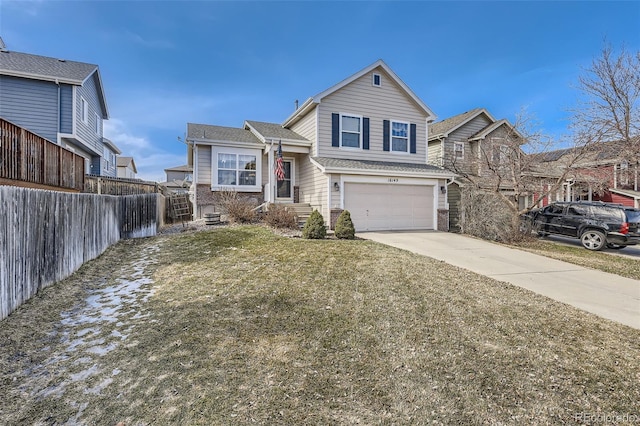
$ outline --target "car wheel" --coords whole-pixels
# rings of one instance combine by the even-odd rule
[[[581,242],[584,248],[589,250],[596,251],[603,249],[607,245],[605,236],[602,232],[594,230],[586,230],[581,236]]]

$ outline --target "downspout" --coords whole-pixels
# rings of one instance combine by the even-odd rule
[[[268,200],[265,200],[271,203],[275,203],[275,182],[273,181],[273,177],[274,173],[273,166],[274,161],[273,156],[273,150],[274,140],[270,138],[270,146],[267,153],[268,171],[268,188],[267,192]]]
[[[197,145],[193,142],[192,156],[193,154],[193,181],[192,185],[193,189],[192,199],[193,207],[193,220],[197,219],[199,212],[199,208],[197,202],[198,173],[198,161],[195,161],[196,158],[198,158]],[[187,144],[189,143],[187,139]]]
[[[57,133],[56,137],[58,141],[58,144],[61,145],[60,135],[61,131],[60,118],[61,120],[61,89],[60,84],[58,78],[54,81],[57,86],[57,120],[56,125]]]

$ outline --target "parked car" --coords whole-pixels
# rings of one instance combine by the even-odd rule
[[[627,207],[617,204],[598,202],[555,202],[541,209],[534,210],[527,215],[527,219],[532,230],[542,236],[553,234],[561,235],[580,239],[582,246],[589,250],[600,250],[606,247],[616,249],[620,249],[630,245],[640,244],[640,210]]]

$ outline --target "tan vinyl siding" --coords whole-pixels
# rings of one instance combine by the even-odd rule
[[[212,181],[211,168],[211,146],[205,145],[197,145],[197,176],[193,176],[197,184],[206,184],[211,185]]]
[[[318,156],[339,158],[416,163],[426,163],[426,115],[388,75],[380,69],[376,69],[323,99],[319,106],[319,147]],[[370,150],[336,148],[331,146],[332,129],[331,124],[331,113],[339,113],[359,115],[370,119]],[[383,120],[395,120],[416,124],[417,128],[416,142],[417,150],[416,154],[408,154],[383,151]],[[372,86],[372,72],[381,74],[382,84],[380,88]]]
[[[293,125],[290,129],[295,132],[312,142],[311,150],[312,156],[315,152],[316,136],[316,108],[314,108],[306,115],[299,121]]]
[[[438,166],[442,166],[442,144],[440,140],[436,140],[428,142],[428,163],[434,165]]]
[[[328,178],[314,165],[310,161],[310,156],[305,154],[301,159],[299,178],[298,184],[300,192],[300,202],[310,204],[312,208],[319,210],[328,223],[330,211],[327,208],[327,194]]]

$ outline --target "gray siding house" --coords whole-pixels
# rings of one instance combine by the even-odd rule
[[[84,157],[86,173],[91,174],[115,177],[117,172],[115,157],[121,151],[112,143],[103,137],[103,123],[109,116],[104,90],[98,66],[91,64],[10,51],[2,46],[0,50],[0,117],[27,129]]]
[[[476,186],[480,188],[494,188],[496,184],[495,176],[490,165],[494,168],[498,165],[503,146],[519,146],[523,141],[522,136],[506,119],[496,120],[485,108],[477,108],[429,125],[428,148],[429,163],[442,167],[456,174],[456,179],[448,185],[448,198],[450,231],[461,231],[461,224],[464,220],[461,203],[461,197],[466,185]],[[506,192],[512,191],[511,180],[505,179],[499,184],[500,190]]]
[[[303,204],[319,211],[331,227],[339,213],[349,209],[356,231],[416,229],[433,229],[448,230],[446,188],[455,175],[438,166],[428,164],[427,149],[428,125],[436,116],[383,61],[379,60],[303,102],[282,124],[246,120],[241,128],[191,123],[187,123],[187,142],[192,147],[194,174],[192,189],[196,218],[217,209],[216,193],[227,190],[236,191],[261,203]],[[276,160],[282,154],[283,178],[276,177]]]

